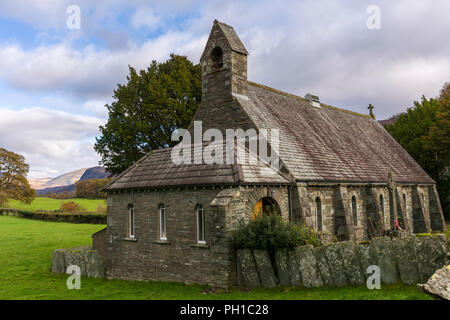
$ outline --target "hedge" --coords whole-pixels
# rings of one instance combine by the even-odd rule
[[[4,209],[0,209],[0,215],[10,216],[14,216],[32,219],[47,221],[64,222],[72,223],[89,224],[106,224],[106,214],[88,213],[78,213],[80,212],[72,213],[50,212],[35,212],[16,210]]]

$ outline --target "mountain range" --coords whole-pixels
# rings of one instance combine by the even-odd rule
[[[41,195],[51,193],[59,193],[67,191],[72,193],[75,189],[75,184],[79,181],[94,179],[100,179],[107,178],[109,175],[103,167],[98,166],[96,167],[79,169],[74,171],[63,174],[54,178],[32,178],[28,180],[32,188],[36,190],[38,196]]]

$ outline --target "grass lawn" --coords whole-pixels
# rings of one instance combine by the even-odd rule
[[[95,200],[85,199],[77,199],[79,198],[63,200],[47,198],[43,197],[38,197],[29,205],[20,202],[16,200],[8,200],[8,207],[10,208],[28,211],[44,210],[49,211],[58,210],[62,203],[73,201],[82,206],[87,211],[96,212],[98,206],[102,205],[106,206],[106,200],[102,199]]]
[[[400,284],[392,285],[382,285],[382,290],[369,290],[363,286],[357,287],[329,288],[325,287],[313,289],[299,288],[293,288],[259,289],[246,292],[234,289],[229,291],[222,291],[215,293],[202,293],[208,287],[197,285],[186,285],[178,283],[166,283],[92,279],[82,277],[80,290],[68,290],[66,286],[67,275],[61,274],[54,274],[50,272],[51,255],[55,248],[66,248],[91,244],[90,235],[104,227],[104,225],[73,224],[32,220],[13,217],[0,216],[0,242],[2,246],[0,253],[0,299],[221,299],[370,299],[432,299],[414,287]]]

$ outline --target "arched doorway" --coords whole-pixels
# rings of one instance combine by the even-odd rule
[[[260,199],[255,205],[253,209],[252,216],[252,220],[253,220],[258,216],[262,214],[266,215],[270,215],[274,214],[281,215],[281,210],[277,202],[272,198],[268,197],[263,197],[265,198]]]

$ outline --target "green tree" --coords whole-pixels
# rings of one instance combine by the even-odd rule
[[[385,127],[388,131],[422,167],[436,182],[444,210],[448,217],[449,205],[449,176],[450,158],[449,154],[450,136],[450,85],[446,84],[443,89],[439,98],[435,99],[428,99],[423,96],[421,102],[415,101],[413,108],[408,108],[406,113],[403,114],[393,123]]]
[[[96,139],[95,149],[102,157],[101,162],[112,175],[122,172],[151,150],[162,148],[175,145],[171,140],[172,132],[178,128],[186,128],[190,122],[201,101],[201,65],[195,65],[185,57],[172,54],[167,62],[159,63],[154,60],[148,68],[137,73],[135,69],[130,67],[126,85],[119,84],[113,95],[114,100],[110,105],[106,105],[109,113],[109,118],[106,124],[100,127],[101,136]]]
[[[35,198],[36,194],[34,189],[32,189],[26,177],[29,170],[29,165],[25,163],[25,160],[23,156],[7,150],[3,148],[0,148],[0,206],[5,204],[8,199],[15,199],[25,203],[31,203]]]

